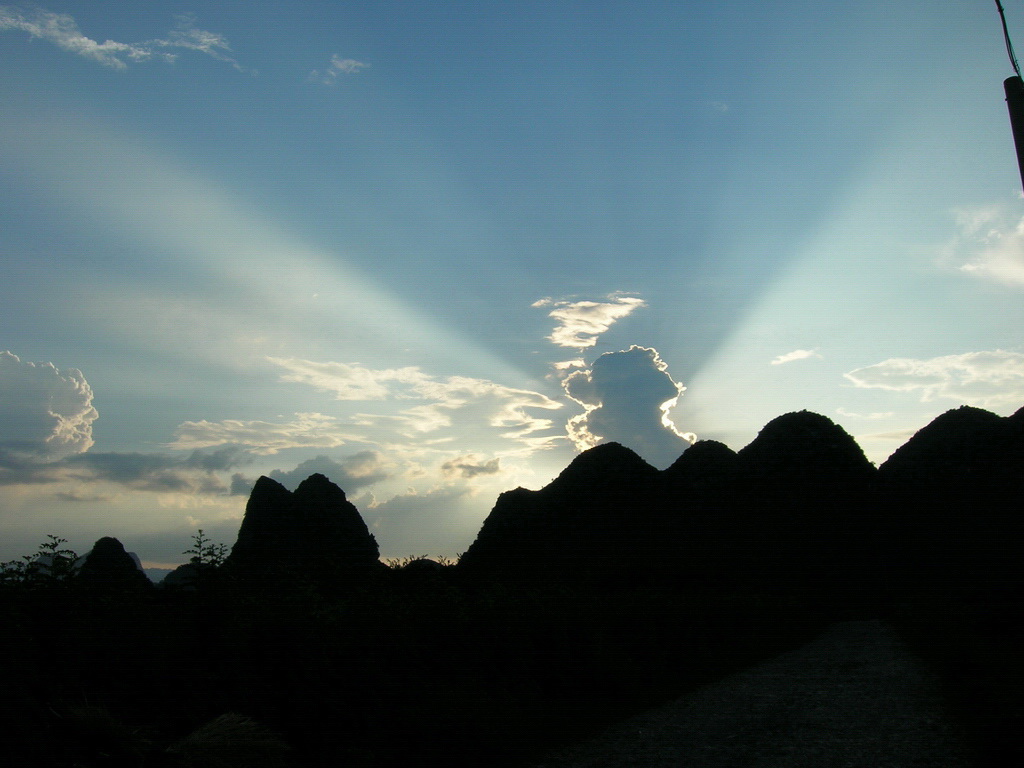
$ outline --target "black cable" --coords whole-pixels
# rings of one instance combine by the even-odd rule
[[[996,4],[1000,15],[1007,52],[1014,70],[1017,76],[1021,78],[1021,71],[1013,49],[1005,16],[1004,9],[1000,0],[996,0]]]

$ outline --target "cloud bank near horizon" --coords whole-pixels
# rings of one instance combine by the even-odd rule
[[[845,378],[860,388],[871,388],[919,394],[921,402],[927,402],[940,398],[955,400],[970,405],[984,407],[995,407],[1024,402],[1024,354],[998,350],[935,357],[925,360],[906,358],[893,358],[843,374]]]

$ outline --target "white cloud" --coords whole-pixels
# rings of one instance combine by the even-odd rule
[[[85,452],[93,445],[92,425],[99,415],[92,404],[93,392],[80,370],[70,368],[61,370],[51,363],[24,362],[8,350],[0,353],[0,452],[32,461],[50,461]]]
[[[224,445],[239,445],[258,455],[271,455],[288,448],[329,447],[338,447],[350,442],[363,442],[362,438],[347,431],[336,418],[318,413],[297,413],[291,422],[276,423],[258,420],[244,421],[239,420],[184,422],[175,430],[175,440],[167,446],[172,449],[192,450]]]
[[[337,400],[390,401],[419,401],[395,413],[359,413],[356,418],[359,425],[370,426],[391,423],[407,438],[453,426],[457,420],[463,428],[473,423],[503,430],[499,437],[517,439],[552,427],[551,420],[532,415],[531,409],[552,410],[561,408],[562,404],[534,391],[508,387],[489,380],[462,376],[434,377],[415,367],[392,369],[371,369],[356,363],[319,362],[297,359],[267,358],[271,362],[290,371],[281,378],[286,381],[306,384],[320,391],[333,394]]]
[[[241,67],[225,53],[231,49],[223,35],[197,29],[193,15],[178,16],[178,25],[166,38],[134,43],[125,43],[109,40],[99,42],[83,34],[71,15],[40,9],[22,10],[9,6],[0,6],[0,30],[13,30],[26,32],[33,38],[45,40],[64,50],[113,68],[125,69],[128,61],[134,62],[155,59],[173,63],[176,57],[175,49],[193,50],[233,64],[237,68]]]
[[[348,75],[357,74],[370,66],[368,63],[361,62],[350,58],[343,58],[336,54],[332,54],[328,67],[324,71],[314,70],[310,73],[310,79],[321,83],[325,85],[333,85],[337,82],[339,75]]]
[[[685,388],[671,378],[656,349],[634,346],[626,350],[601,355],[588,371],[579,371],[566,378],[563,384],[568,397],[584,406],[586,412],[569,420],[567,427],[570,438],[580,451],[606,441],[620,442],[636,451],[655,466],[666,466],[676,459],[695,439],[695,435],[680,432],[670,418],[670,412]]]
[[[821,360],[822,356],[813,350],[798,349],[788,353],[780,355],[770,362],[773,365],[781,365],[792,362],[812,358],[817,358]]]
[[[607,301],[580,301],[554,300],[546,298],[533,303],[532,307],[555,307],[548,314],[559,323],[548,338],[553,343],[559,346],[576,349],[583,349],[595,346],[598,336],[605,332],[617,321],[628,316],[637,309],[646,306],[646,302],[637,297],[610,295]]]
[[[1024,287],[1024,217],[1010,209],[1009,205],[1000,204],[955,211],[958,234],[946,247],[945,259],[963,273],[976,278],[986,279],[1017,287]]]
[[[894,358],[844,374],[856,387],[906,392],[920,392],[921,401],[925,402],[940,398],[956,400],[967,404],[984,407],[1013,404],[1024,402],[1024,354],[995,350],[945,356],[924,360],[905,358]]]
[[[853,418],[873,420],[878,420],[892,418],[895,414],[895,412],[874,412],[866,414],[861,414],[849,411],[846,409],[841,407],[836,410],[837,415]]]
[[[268,357],[269,361],[289,371],[281,379],[285,381],[309,385],[322,392],[329,392],[338,400],[384,400],[392,396],[394,390],[392,384],[416,385],[430,379],[415,366],[396,369],[369,369],[357,363],[348,364],[337,362],[318,362],[299,359]]]

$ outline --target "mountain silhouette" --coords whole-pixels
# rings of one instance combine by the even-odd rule
[[[811,590],[823,601],[831,591],[863,592],[862,580],[873,565],[874,510],[868,503],[876,471],[853,438],[828,418],[803,410],[775,418],[738,454],[716,441],[701,441],[689,448],[666,470],[659,472],[627,448],[615,443],[602,444],[579,455],[555,480],[539,491],[520,489],[502,494],[459,566],[465,571],[570,583],[614,585],[669,582],[679,589],[698,582],[727,590],[758,583],[759,588],[778,591]]]
[[[1019,509],[1019,500],[1024,492],[1024,408],[1007,418],[976,407],[964,406],[945,412],[916,433],[880,467],[879,473],[892,518],[885,537],[890,547],[906,551],[889,553],[890,562],[901,564],[896,573],[907,589],[917,592],[930,592],[935,590],[1006,589],[1019,582],[1019,543],[1024,535],[1024,524]]]
[[[82,584],[112,592],[147,589],[152,586],[136,559],[126,551],[121,542],[113,537],[104,537],[97,540],[90,552],[86,555],[77,574],[77,580]]]
[[[314,474],[303,481],[293,494],[276,481],[264,476],[257,480],[250,495],[237,539],[225,564],[232,573],[243,576],[300,576],[327,583],[356,570],[379,566],[379,548],[358,511],[347,499],[343,491],[322,474]]]
[[[633,534],[644,533],[651,517],[649,497],[660,472],[628,448],[613,442],[599,445],[580,454],[549,484],[537,492],[521,488],[501,494],[473,543],[459,562],[461,571],[475,573],[499,573],[531,580],[588,581],[599,573],[613,577],[642,555],[644,543]]]

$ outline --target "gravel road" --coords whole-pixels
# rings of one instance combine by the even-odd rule
[[[835,768],[969,768],[975,764],[944,713],[936,680],[897,638],[893,630],[877,620],[836,624],[809,644],[615,726],[601,736],[550,756],[535,768]]]

